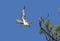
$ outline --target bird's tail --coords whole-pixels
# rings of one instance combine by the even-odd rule
[[[27,22],[30,24],[32,24],[32,22]]]

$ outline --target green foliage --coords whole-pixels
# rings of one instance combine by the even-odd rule
[[[46,20],[45,22],[45,26],[48,27],[49,27],[50,24],[50,20]]]
[[[56,25],[56,28],[54,32],[53,30],[54,26],[51,24],[50,20],[44,20],[44,22],[42,21],[38,21],[41,23],[39,25],[41,29],[40,28],[40,33],[43,34],[45,34],[47,39],[47,41],[57,41],[59,40],[55,37],[57,37],[57,33],[53,33],[56,31],[59,31],[60,33],[60,24]]]
[[[53,29],[53,26],[51,24],[49,27],[49,28],[50,33]]]
[[[60,35],[60,24],[57,24],[55,27],[55,31],[59,37]]]
[[[55,38],[57,35],[57,33],[52,33],[51,36]]]
[[[60,24],[56,25],[55,31],[58,32],[60,32]]]
[[[44,33],[43,29],[40,29],[40,33],[43,34]]]

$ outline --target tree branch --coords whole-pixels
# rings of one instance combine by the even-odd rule
[[[41,28],[47,35],[53,39],[53,40],[57,41],[59,40],[57,40],[53,37],[41,27]]]

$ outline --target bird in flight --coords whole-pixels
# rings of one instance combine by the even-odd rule
[[[21,26],[26,26],[30,27],[30,24],[32,24],[32,22],[28,22],[26,21],[25,10],[25,5],[22,10],[22,20],[17,19],[16,21],[17,23],[23,25]]]

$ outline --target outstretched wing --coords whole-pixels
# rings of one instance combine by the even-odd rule
[[[25,11],[25,5],[22,10],[22,19],[23,21],[26,20]]]
[[[20,20],[16,20],[16,21],[18,24],[22,24],[24,23]]]

